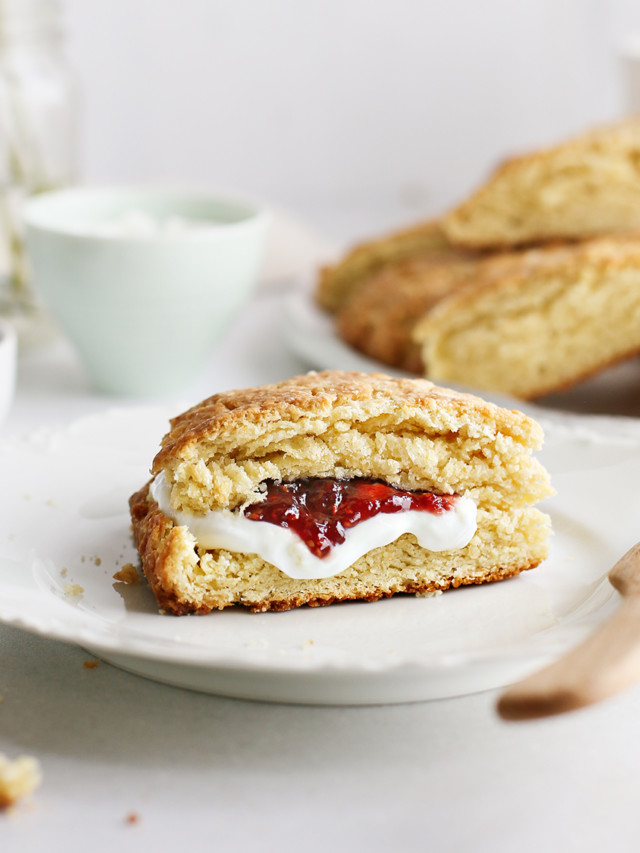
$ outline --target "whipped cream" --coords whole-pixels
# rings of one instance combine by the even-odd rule
[[[476,532],[476,504],[467,496],[457,498],[452,508],[441,514],[412,510],[393,513],[381,513],[346,530],[344,543],[334,546],[328,555],[321,558],[314,555],[294,531],[268,522],[248,519],[242,513],[225,510],[210,510],[202,514],[174,510],[170,503],[171,487],[161,471],[151,484],[150,493],[164,514],[180,526],[187,526],[201,548],[256,554],[290,577],[296,579],[318,579],[331,577],[343,571],[370,550],[387,545],[406,533],[412,533],[423,548],[432,551],[458,550],[466,546]]]
[[[151,239],[194,237],[207,236],[223,228],[225,224],[174,215],[155,217],[141,210],[131,209],[115,218],[94,223],[86,227],[85,232],[98,237],[113,238]]]

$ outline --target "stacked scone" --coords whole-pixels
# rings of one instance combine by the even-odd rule
[[[175,614],[204,613],[238,604],[260,612],[358,599],[370,601],[400,593],[426,593],[506,578],[537,565],[547,556],[549,518],[534,505],[552,493],[547,473],[533,454],[542,442],[542,428],[526,415],[495,406],[474,396],[451,392],[423,379],[392,379],[381,374],[333,372],[300,376],[281,383],[217,394],[174,419],[151,468],[153,479],[130,499],[133,527],[144,571],[163,611]]]
[[[323,308],[335,314],[338,331],[349,344],[381,362],[442,380],[531,398],[569,386],[611,364],[640,351],[640,119],[635,119],[586,134],[556,147],[504,163],[478,191],[444,218],[359,246],[336,265],[322,270],[315,298]]]

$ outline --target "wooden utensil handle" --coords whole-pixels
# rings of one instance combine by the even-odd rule
[[[585,641],[557,661],[506,690],[499,700],[497,710],[501,717],[508,720],[522,720],[543,717],[579,708],[596,702],[615,694],[640,678],[640,595],[624,599],[616,613]]]

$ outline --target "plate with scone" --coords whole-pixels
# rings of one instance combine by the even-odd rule
[[[606,580],[606,571],[637,536],[638,495],[631,486],[640,472],[640,427],[613,419],[554,418],[542,423],[521,412],[418,379],[396,378],[381,374],[329,371],[305,374],[276,384],[218,393],[179,414],[157,407],[115,410],[58,429],[0,443],[6,489],[0,495],[5,526],[0,546],[0,621],[77,645],[126,670],[177,686],[241,698],[316,704],[360,704],[417,701],[459,695],[507,684],[563,653],[618,607],[618,596]]]

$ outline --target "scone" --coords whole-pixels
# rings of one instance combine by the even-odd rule
[[[437,222],[426,222],[398,232],[365,242],[355,247],[341,260],[333,266],[327,266],[321,269],[315,295],[316,300],[319,306],[332,313],[336,312],[350,295],[356,291],[363,282],[380,270],[409,258],[422,257],[437,261],[450,258],[456,258],[465,253],[451,247]]]
[[[422,348],[422,357],[431,379],[467,385],[476,388],[509,393],[527,399],[565,388],[611,364],[640,351],[640,234],[587,240],[581,243],[494,255],[475,265],[472,284],[439,302],[414,328],[414,337]]]
[[[499,408],[480,399],[439,388],[425,380],[391,379],[383,375],[333,372],[307,374],[278,384],[217,394],[174,419],[152,466],[153,480],[130,498],[133,528],[144,571],[161,609],[172,614],[203,613],[239,604],[256,611],[279,610],[358,599],[371,601],[398,593],[424,593],[509,577],[539,564],[546,556],[550,519],[532,505],[551,493],[548,474],[531,452],[542,444],[541,426],[523,414]]]
[[[390,265],[364,282],[340,306],[335,319],[337,333],[346,343],[368,356],[384,364],[421,375],[425,370],[420,346],[415,341],[413,335],[415,325],[440,301],[458,290],[469,282],[473,274],[472,262],[456,259],[438,263],[431,259],[420,258]]]
[[[482,249],[529,244],[550,239],[575,238],[640,229],[640,118],[633,118],[612,126],[599,128],[551,148],[506,161],[471,197],[442,219],[442,230],[453,245]]]

